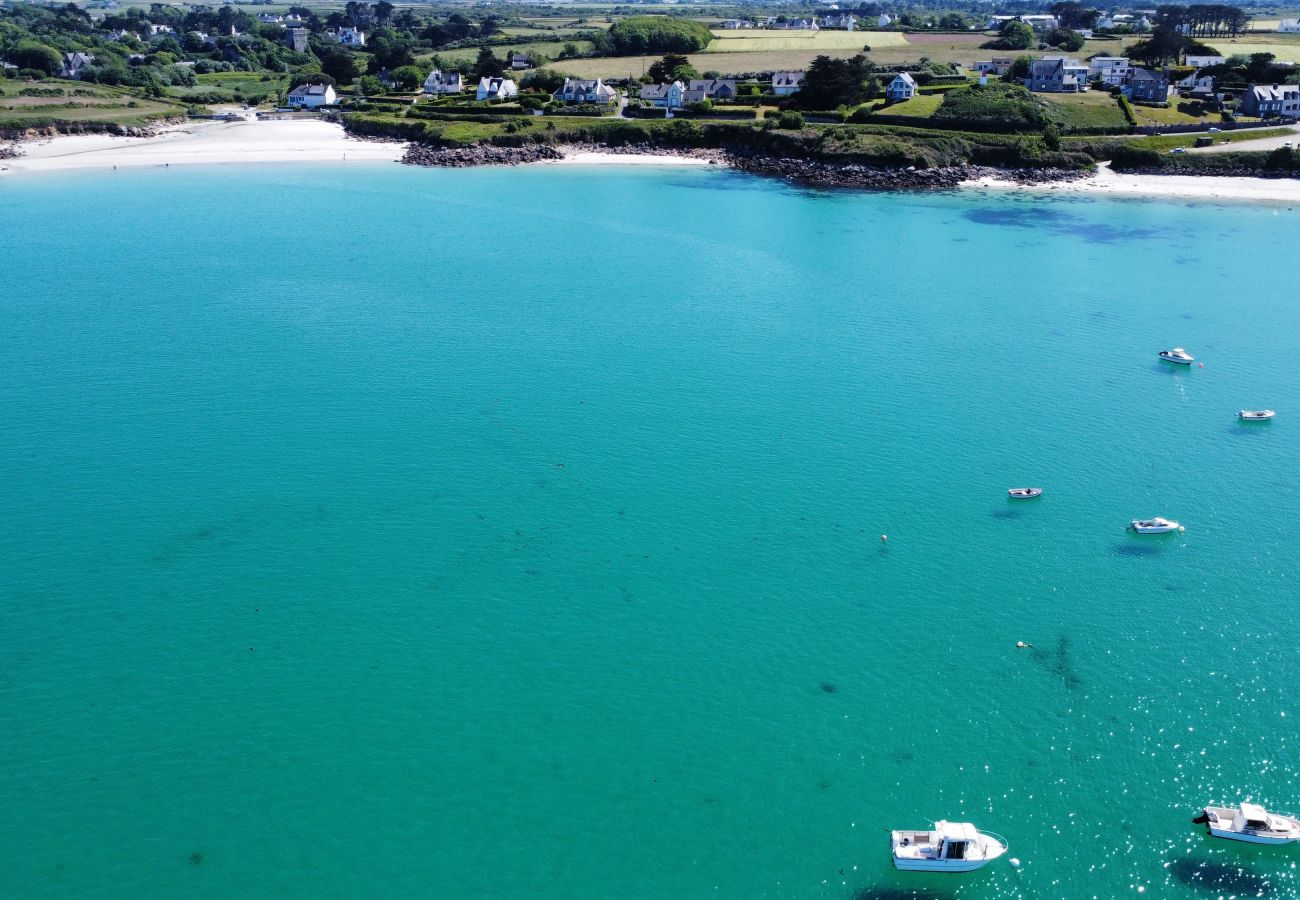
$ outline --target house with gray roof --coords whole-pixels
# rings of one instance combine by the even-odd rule
[[[641,88],[640,99],[647,101],[656,107],[671,109],[679,109],[683,107],[686,88],[682,81],[675,81],[671,83],[646,85]]]
[[[1238,106],[1239,113],[1260,118],[1267,118],[1280,116],[1295,118],[1300,117],[1300,85],[1278,85],[1252,85],[1242,94]]]
[[[1127,83],[1123,89],[1126,96],[1133,101],[1155,103],[1163,103],[1168,101],[1169,87],[1169,81],[1164,74],[1141,68],[1137,68],[1130,73]]]
[[[287,99],[287,106],[309,109],[313,109],[326,105],[333,105],[337,99],[333,86],[321,84],[305,84],[294,88],[289,93]]]
[[[94,63],[95,59],[93,55],[78,51],[64,54],[64,62],[59,77],[74,79],[79,79],[84,69]]]
[[[772,73],[772,93],[779,97],[789,96],[799,91],[805,74],[801,71],[783,71]]]
[[[463,89],[462,75],[458,72],[443,72],[436,67],[430,73],[423,84],[423,93],[435,95],[461,93]]]
[[[562,86],[553,96],[555,100],[567,103],[608,105],[618,102],[618,93],[616,89],[603,83],[601,79],[592,80],[576,79],[566,77]]]
[[[904,72],[898,74],[888,85],[886,89],[886,98],[891,103],[901,102],[911,99],[915,94],[917,87],[916,80],[909,74]]]
[[[734,100],[737,95],[736,82],[730,79],[694,79],[689,81],[684,98],[686,104],[703,102],[705,100]]]
[[[1087,90],[1088,66],[1074,59],[1066,57],[1052,56],[1032,61],[1030,65],[1029,77],[1024,80],[1023,85],[1033,92],[1081,92]]]

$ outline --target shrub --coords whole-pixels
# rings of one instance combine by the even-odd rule
[[[617,22],[606,33],[614,55],[647,55],[669,53],[690,53],[705,49],[713,38],[711,30],[703,24],[692,20],[659,16],[633,16]]]
[[[972,85],[948,91],[933,118],[937,120],[961,120],[969,122],[993,123],[1015,127],[1041,127],[1047,124],[1047,118],[1040,104],[1027,89],[1020,86],[1000,83],[993,83],[986,85]]]
[[[782,129],[793,130],[803,129],[805,122],[804,118],[799,112],[792,110],[787,110],[781,114],[777,121],[777,127]]]

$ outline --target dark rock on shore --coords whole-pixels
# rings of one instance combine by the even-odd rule
[[[889,168],[772,157],[736,156],[729,160],[731,165],[741,171],[781,178],[812,186],[886,190],[942,190],[955,188],[964,182],[984,177],[993,177],[1026,185],[1075,180],[1088,176],[1090,171],[1055,169],[1004,169],[975,166],[956,166],[926,169],[908,168]]]
[[[565,158],[563,151],[548,145],[531,145],[520,147],[498,147],[490,145],[480,145],[468,147],[441,148],[422,144],[410,144],[402,159],[403,164],[439,167],[465,167],[485,165],[515,165]]]

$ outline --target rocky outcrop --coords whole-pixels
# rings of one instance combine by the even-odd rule
[[[516,165],[564,158],[565,154],[555,147],[541,144],[518,147],[499,147],[487,144],[464,147],[438,147],[421,144],[411,144],[402,158],[403,164],[437,167],[466,167],[486,165]]]
[[[895,168],[760,156],[738,156],[730,159],[729,163],[739,170],[788,180],[814,186],[885,190],[953,189],[965,182],[985,177],[992,177],[1027,185],[1080,179],[1091,174],[1087,171],[1068,169],[1004,169],[976,166],[957,166],[921,169],[913,167]]]

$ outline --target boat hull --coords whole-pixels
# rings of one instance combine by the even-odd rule
[[[1210,825],[1209,832],[1212,836],[1249,843],[1271,845],[1290,844],[1300,840],[1300,836],[1282,836],[1276,837],[1251,834],[1220,828]]]
[[[1246,422],[1262,422],[1271,421],[1274,416],[1274,412],[1260,413],[1242,411],[1239,415],[1239,419]]]
[[[1008,490],[1008,494],[1011,499],[1033,499],[1042,495],[1043,489],[1033,488],[1027,489],[1012,489]]]
[[[895,856],[894,864],[897,869],[905,871],[916,871],[946,873],[961,873],[974,871],[986,865],[992,860],[929,860],[901,859]]]
[[[1170,356],[1162,353],[1158,355],[1161,360],[1172,363],[1177,365],[1190,366],[1194,360]]]

